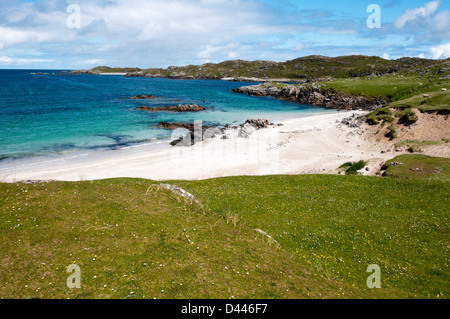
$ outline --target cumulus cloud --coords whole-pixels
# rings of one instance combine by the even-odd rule
[[[428,58],[429,57],[433,59],[438,59],[449,58],[450,56],[450,43],[446,43],[438,46],[431,47],[429,50]]]
[[[0,28],[0,49],[10,48],[25,50],[40,44],[46,47],[64,43],[55,49],[55,54],[67,59],[70,55],[85,54],[87,62],[97,59],[106,60],[121,57],[128,57],[122,64],[135,64],[147,57],[147,64],[158,59],[157,64],[164,64],[164,59],[183,62],[183,56],[186,61],[194,59],[204,60],[214,54],[219,58],[230,56],[231,51],[221,51],[232,43],[254,37],[297,32],[283,25],[282,19],[278,19],[262,8],[261,4],[252,1],[238,0],[131,0],[116,1],[98,0],[81,2],[81,28],[69,29],[66,22],[69,15],[66,10],[68,4],[60,1],[44,0],[36,3],[22,3],[10,0],[15,4],[0,8],[0,20],[4,22]],[[108,49],[100,53],[101,47]]]
[[[394,23],[394,26],[399,29],[404,28],[407,24],[412,23],[416,23],[420,20],[427,19],[435,12],[442,1],[434,1],[426,3],[423,7],[412,9],[406,9],[403,14],[396,19]]]
[[[358,38],[365,31],[365,19],[359,20],[331,9],[302,12],[300,4],[292,2],[286,11],[286,5],[276,4],[258,0],[72,0],[65,1],[47,0],[32,1],[14,0],[3,0],[0,4],[0,56],[4,56],[2,63],[22,63],[26,60],[38,63],[42,60],[56,60],[54,67],[87,68],[98,63],[117,66],[164,67],[171,65],[197,64],[209,61],[216,62],[234,58],[284,60],[302,55],[322,53],[329,55],[347,54],[355,52],[371,54],[375,46],[372,40],[360,46],[356,45]],[[405,10],[389,28],[389,32],[400,34],[414,34],[416,41],[420,41],[419,36],[436,39],[426,45],[440,44],[450,31],[450,10],[437,10],[441,1],[432,1],[419,8]],[[81,28],[69,28],[67,24],[67,6],[71,3],[79,3],[81,10]],[[321,43],[329,45],[324,52],[320,47]],[[383,47],[375,52],[381,54],[387,49]]]

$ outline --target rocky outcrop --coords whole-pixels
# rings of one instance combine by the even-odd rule
[[[158,97],[154,95],[136,95],[138,96],[133,96],[129,99],[154,99]]]
[[[363,116],[359,116],[354,114],[350,117],[344,118],[341,120],[341,123],[351,128],[359,128],[365,121],[365,117]]]
[[[101,73],[90,70],[87,70],[81,69],[83,70],[76,70],[70,71],[70,74],[73,75],[98,75]]]
[[[269,125],[269,121],[266,119],[248,119],[243,125],[248,124],[255,127],[256,129],[267,128]]]
[[[207,139],[214,138],[219,135],[222,135],[221,139],[228,139],[228,136],[224,135],[228,126],[222,127],[211,127],[205,126],[195,127],[195,124],[180,123],[160,122],[159,125],[160,128],[170,129],[175,130],[173,129],[183,128],[189,131],[184,133],[179,138],[169,143],[173,146],[190,146]],[[255,131],[261,129],[266,128],[270,125],[267,119],[248,119],[245,123],[236,128],[238,130],[238,137],[243,138],[248,138]]]
[[[214,138],[218,135],[222,135],[226,129],[222,128],[218,128],[208,127],[203,126],[198,128],[196,128],[193,124],[192,129],[187,128],[190,126],[183,127],[189,131],[186,132],[177,139],[171,142],[170,145],[175,146],[191,146],[201,141],[209,139]]]
[[[379,108],[388,101],[375,99],[371,99],[361,96],[349,96],[343,93],[334,90],[321,87],[311,86],[268,84],[259,84],[261,85],[247,86],[233,89],[232,92],[242,93],[255,96],[270,96],[279,99],[289,100],[304,104],[323,107],[333,109],[348,110],[352,109],[373,110]]]
[[[249,119],[239,128],[238,137],[243,138],[249,138],[250,135],[255,131],[259,129],[266,128],[270,125],[267,119]]]
[[[186,123],[182,123],[164,122],[160,122],[158,126],[160,128],[174,130],[180,128],[184,128],[190,131],[194,131],[195,127],[195,125],[194,124]],[[207,129],[211,127],[208,126],[202,126],[203,129]]]
[[[264,82],[262,83],[269,82],[277,82],[286,83],[284,82],[293,83],[305,83],[306,81],[307,80],[290,79],[286,78],[282,79],[283,78],[277,79],[265,78],[245,77],[223,77],[225,78],[221,78],[221,80],[231,82],[254,82],[259,83]]]
[[[198,112],[206,110],[207,109],[203,107],[195,104],[193,105],[185,104],[187,105],[178,104],[180,105],[174,106],[153,107],[144,106],[138,107],[136,108],[139,110],[154,112],[166,111],[173,112]]]

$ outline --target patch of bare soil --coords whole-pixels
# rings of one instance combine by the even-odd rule
[[[426,155],[450,158],[450,120],[449,115],[443,115],[435,113],[422,113],[416,109],[414,111],[418,118],[417,122],[408,126],[398,123],[397,117],[393,123],[396,130],[397,137],[392,140],[384,136],[391,124],[379,125],[371,126],[365,123],[364,126],[367,130],[367,138],[373,141],[384,143],[386,144],[387,149],[406,151],[407,146],[397,146],[396,143],[407,140],[420,141],[432,141],[439,142],[439,144],[433,145],[419,145],[418,148],[420,153]]]

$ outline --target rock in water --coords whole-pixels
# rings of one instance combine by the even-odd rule
[[[166,111],[173,112],[198,112],[206,110],[207,109],[203,107],[195,104],[193,105],[185,104],[187,105],[178,104],[180,105],[174,106],[153,107],[144,106],[136,108],[139,110],[154,112]]]
[[[139,95],[131,97],[131,99],[153,99],[158,98],[154,95]]]

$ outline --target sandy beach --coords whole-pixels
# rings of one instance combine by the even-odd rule
[[[18,165],[9,164],[8,168],[0,167],[0,179],[5,182],[15,182],[27,180],[54,180],[67,181],[90,180],[121,177],[131,177],[157,180],[180,179],[204,179],[227,176],[283,174],[335,174],[339,166],[346,162],[364,160],[369,162],[368,169],[361,172],[366,175],[374,175],[385,161],[398,155],[388,144],[370,142],[365,133],[365,127],[353,128],[341,123],[342,119],[352,116],[366,114],[362,111],[342,111],[285,120],[267,128],[254,131],[248,138],[238,137],[238,129],[226,130],[227,139],[223,139],[219,136],[196,144],[190,147],[163,147],[159,149],[149,150],[136,148],[116,151],[106,151],[99,154],[88,154],[82,158],[63,158]]]

